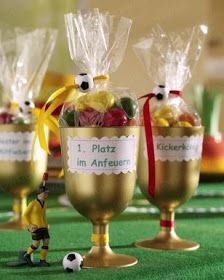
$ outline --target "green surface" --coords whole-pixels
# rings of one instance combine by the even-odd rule
[[[86,253],[91,245],[90,240],[91,226],[89,222],[72,209],[67,209],[63,208],[58,204],[56,195],[52,194],[49,198],[48,218],[50,225],[50,231],[51,239],[49,255],[48,259],[51,264],[51,268],[9,268],[5,266],[6,262],[14,260],[19,249],[24,248],[30,244],[30,237],[29,233],[25,231],[9,232],[0,232],[0,279],[72,279],[123,279],[121,280],[130,279],[178,279],[224,279],[224,213],[184,214],[178,214],[176,221],[176,231],[181,237],[198,241],[201,245],[200,250],[189,252],[153,251],[149,251],[136,248],[132,245],[134,241],[154,236],[158,230],[158,215],[136,214],[124,213],[117,218],[112,220],[110,227],[110,233],[111,245],[115,252],[134,255],[138,260],[138,264],[130,268],[114,269],[85,269],[75,274],[68,274],[63,271],[61,262],[65,254],[71,251],[76,251],[82,254]],[[204,193],[205,197],[196,197],[184,205],[184,208],[192,207],[219,208],[224,206],[224,184],[216,184],[204,185],[199,186],[199,194]],[[1,195],[1,213],[4,214],[8,211],[12,200],[6,195]],[[143,201],[143,207],[149,207],[142,197],[137,193],[133,204]],[[215,193],[214,197],[207,197],[208,192]],[[6,219],[5,215],[1,215],[0,222],[2,222]],[[39,256],[39,252],[34,254],[37,261]]]

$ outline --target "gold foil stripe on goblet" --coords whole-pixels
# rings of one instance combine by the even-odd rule
[[[94,245],[105,244],[109,243],[109,234],[93,234],[92,233],[91,238],[92,243],[94,243]]]
[[[68,137],[91,138],[96,138],[100,139],[104,137],[111,138],[115,136],[117,137],[134,135],[136,139],[136,152],[138,149],[139,131],[139,127],[116,127],[106,128],[102,127],[60,128],[62,151],[63,163],[65,174],[65,188],[70,201],[76,210],[84,216],[90,219],[93,225],[93,245],[91,249],[84,257],[84,267],[88,268],[93,267],[125,267],[133,265],[137,263],[137,259],[131,256],[116,254],[112,251],[109,245],[109,231],[108,224],[111,218],[119,214],[127,207],[133,196],[136,178],[136,171],[129,172],[125,173],[113,174],[108,175],[103,173],[99,175],[92,173],[88,174],[84,173],[72,172],[68,171]]]
[[[141,132],[138,165],[137,172],[138,170],[138,184],[142,192],[150,202],[159,208],[161,213],[161,221],[168,221],[174,223],[174,210],[190,198],[193,194],[198,186],[200,167],[200,160],[177,161],[177,160],[172,161],[164,160],[165,161],[157,160],[155,161],[156,177],[155,197],[151,197],[148,193],[148,179],[147,160],[144,155],[145,141],[144,128],[142,127]],[[176,235],[174,227],[164,226],[168,224],[162,222],[159,234],[153,239],[148,239],[136,242],[135,245],[142,248],[147,249],[181,250],[194,250],[200,247],[196,242],[181,239]],[[181,128],[153,127],[153,136],[171,137],[198,136],[203,135],[203,127]]]
[[[23,229],[24,227],[22,220],[22,215],[25,210],[26,206],[26,199],[27,195],[36,190],[41,182],[43,174],[46,170],[47,166],[47,156],[46,152],[41,160],[34,160],[31,165],[31,161],[17,161],[3,160],[2,161],[0,157],[0,188],[9,193],[14,197],[13,210],[13,217],[7,222],[0,225],[0,230],[12,230]],[[30,132],[34,132],[37,124],[0,124],[0,135],[4,132],[23,132],[21,133]]]

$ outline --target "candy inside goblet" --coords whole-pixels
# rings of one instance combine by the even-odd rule
[[[148,193],[148,179],[147,160],[145,150],[145,135],[144,128],[141,129],[140,150],[138,164],[138,183],[142,192],[150,202],[159,208],[161,213],[160,220],[160,230],[158,235],[153,239],[148,239],[136,242],[135,245],[142,248],[149,249],[180,250],[194,250],[201,246],[197,243],[192,241],[180,239],[175,232],[174,225],[174,221],[175,209],[189,199],[194,193],[198,185],[200,168],[200,157],[203,134],[203,128],[199,127],[185,128],[170,128],[154,127],[153,130],[155,155],[157,152],[164,158],[156,159],[155,164],[155,176],[156,180],[154,197]],[[160,137],[158,141],[155,143],[156,137]],[[175,140],[175,144],[168,145],[174,143]],[[169,149],[175,149],[172,151]]]
[[[69,160],[72,155],[68,153],[68,147],[69,139],[76,137],[83,141],[88,141],[88,139],[98,139],[99,142],[104,137],[111,139],[114,137],[118,137],[134,136],[134,141],[133,160],[136,161],[136,158],[139,134],[139,127],[118,127],[104,128],[100,127],[74,128],[60,128],[62,150],[63,162],[65,177],[66,192],[72,204],[76,210],[89,219],[93,225],[93,230],[91,238],[93,245],[90,251],[84,257],[84,267],[123,267],[133,265],[137,263],[136,258],[130,256],[113,253],[109,245],[109,220],[123,211],[128,205],[132,198],[134,190],[136,178],[136,171],[134,170],[125,173],[121,172],[108,174],[102,173],[98,175],[93,172],[87,172],[88,166],[80,172],[69,170]],[[78,149],[80,149],[80,144],[77,144]],[[83,162],[79,161],[79,164],[84,164]],[[88,152],[84,150],[83,153]]]
[[[0,126],[0,186],[5,192],[9,193],[14,197],[14,201],[12,209],[13,211],[13,217],[8,222],[0,224],[0,230],[6,229],[10,230],[23,229],[24,227],[22,220],[22,215],[26,207],[26,199],[29,194],[37,188],[41,182],[43,174],[46,170],[47,166],[47,154],[40,149],[39,149],[33,154],[38,155],[38,158],[34,158],[34,162],[31,162],[31,146],[36,124],[4,124]],[[34,149],[38,149],[36,145]]]

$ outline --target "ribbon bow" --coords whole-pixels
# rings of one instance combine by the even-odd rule
[[[45,151],[50,154],[48,143],[44,128],[45,124],[54,134],[59,135],[59,126],[58,122],[52,115],[53,112],[66,101],[67,101],[72,97],[73,97],[76,92],[79,88],[78,84],[74,83],[73,85],[66,86],[59,89],[52,93],[52,94],[48,99],[44,105],[36,115],[38,117],[37,126],[34,137],[32,147],[32,154],[33,156],[35,141],[36,143],[37,138],[39,139],[40,147]],[[100,75],[93,78],[94,83],[95,82],[103,80],[108,80],[110,76],[106,75]]]
[[[155,160],[154,147],[152,129],[151,121],[150,106],[150,102],[151,98],[157,96],[153,93],[150,93],[140,97],[139,99],[147,98],[144,104],[143,109],[144,126],[146,139],[147,152],[148,160],[148,194],[153,197],[155,196],[155,187],[156,189],[155,180],[156,182],[155,173]],[[170,89],[169,94],[173,94],[181,97],[183,93],[182,92],[182,91],[175,90],[171,90]]]

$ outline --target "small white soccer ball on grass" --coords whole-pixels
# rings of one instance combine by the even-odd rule
[[[63,259],[63,266],[65,271],[68,272],[77,272],[81,270],[83,265],[83,259],[81,255],[79,253],[75,252],[69,252]]]

